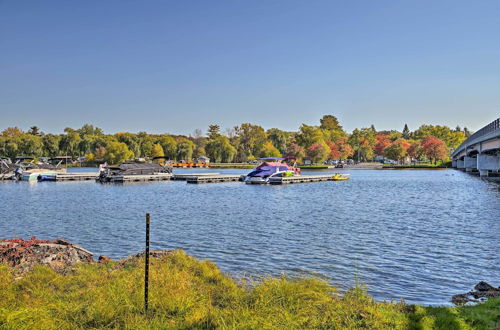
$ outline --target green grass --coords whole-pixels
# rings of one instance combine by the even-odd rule
[[[143,259],[122,263],[79,265],[63,276],[46,267],[39,266],[21,279],[14,280],[15,275],[8,267],[0,266],[0,329],[77,329],[100,328],[151,329],[310,329],[314,328],[329,329],[473,329],[493,329],[499,326],[500,299],[491,300],[486,304],[473,307],[450,308],[446,307],[435,308],[393,303],[375,302],[362,287],[356,287],[341,295],[325,281],[311,278],[291,279],[285,277],[240,283],[223,274],[212,262],[198,261],[179,250],[161,259],[151,259],[150,310],[147,316],[143,312]]]

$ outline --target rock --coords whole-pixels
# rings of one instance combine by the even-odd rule
[[[458,294],[453,296],[452,295],[451,302],[454,304],[458,306],[462,306],[469,302],[474,301],[476,300],[470,300],[472,299],[468,298],[468,294]]]
[[[77,246],[75,246],[64,240],[58,239],[52,242],[37,240],[33,237],[31,240],[27,241],[21,239],[5,240],[0,240],[0,261],[9,265],[21,274],[25,273],[33,269],[34,265],[46,265],[58,272],[64,273],[67,268],[81,262],[86,263],[94,263],[93,254]]]
[[[482,281],[480,282],[474,286],[474,289],[481,292],[486,291],[496,290],[496,288],[495,288],[486,282]]]
[[[485,282],[483,280],[474,286],[475,291],[471,291],[467,293],[454,295],[451,299],[451,302],[456,305],[463,305],[468,302],[474,302],[483,301],[487,299],[492,298],[500,297],[500,288],[496,288]]]
[[[109,258],[109,257],[101,255],[100,257],[99,255],[98,262],[99,263],[107,263],[112,261],[113,260]]]

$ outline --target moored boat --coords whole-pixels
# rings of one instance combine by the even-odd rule
[[[300,169],[295,166],[296,157],[270,157],[268,158],[261,158],[262,163],[256,167],[253,171],[248,174],[245,179],[245,183],[250,184],[265,184],[269,183],[270,178],[275,177],[285,177],[296,176],[300,175]],[[286,163],[287,161],[294,161],[293,166]]]
[[[349,178],[349,174],[344,174],[336,173],[334,174],[332,179],[335,181],[339,181],[348,180]]]
[[[129,176],[152,175],[170,173],[172,173],[172,166],[168,163],[162,165],[155,163],[144,163],[130,162],[126,162],[116,166],[109,166],[107,163],[100,165],[99,172],[99,176],[97,180],[101,182],[112,182],[114,177],[121,176]],[[165,157],[156,157],[152,160],[160,159]]]

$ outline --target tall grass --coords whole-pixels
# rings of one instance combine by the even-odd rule
[[[427,308],[396,303],[375,302],[362,287],[358,286],[341,295],[325,281],[309,278],[300,279],[270,278],[250,283],[239,283],[223,274],[214,264],[206,261],[198,261],[181,251],[176,251],[160,259],[151,259],[150,308],[147,316],[143,310],[143,259],[118,263],[79,265],[64,275],[58,274],[49,268],[40,266],[20,279],[8,267],[0,266],[0,329],[80,329],[97,328],[162,329],[310,329],[314,328],[329,329],[431,329],[494,328],[499,319],[500,300],[493,300],[484,306],[457,308]]]

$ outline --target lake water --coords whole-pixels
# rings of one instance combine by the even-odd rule
[[[237,277],[243,275],[266,275],[317,276],[345,289],[358,280],[367,285],[369,293],[379,300],[403,299],[412,303],[446,305],[453,294],[467,292],[479,281],[484,280],[500,286],[500,186],[455,170],[350,170],[351,179],[343,182],[326,182],[278,186],[247,185],[240,183],[193,185],[179,181],[118,185],[89,182],[0,183],[0,238],[36,236],[40,239],[64,238],[81,245],[98,255],[120,258],[143,250],[145,212],[152,214],[152,248],[159,249],[181,248],[197,258],[215,261],[223,271]],[[222,173],[246,173],[250,170],[210,170]],[[176,170],[198,172],[204,170]]]

